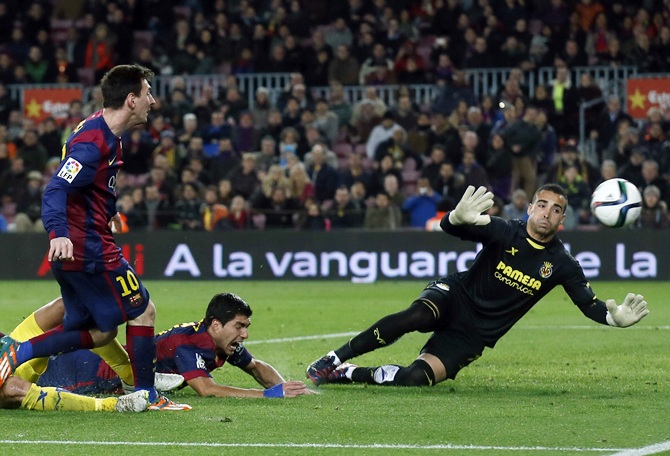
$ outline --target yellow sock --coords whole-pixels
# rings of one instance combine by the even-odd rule
[[[9,335],[14,339],[23,342],[44,333],[37,323],[33,312],[19,324]],[[32,383],[36,382],[39,377],[47,368],[48,358],[36,358],[18,367],[14,374]]]
[[[130,385],[134,385],[134,378],[128,354],[126,351],[118,341],[115,338],[111,343],[91,350],[97,354],[115,371],[122,381]]]
[[[29,390],[21,404],[21,408],[32,410],[57,411],[114,411],[118,399],[114,397],[106,398],[102,399],[79,395],[60,389],[52,387],[42,387],[32,384]]]

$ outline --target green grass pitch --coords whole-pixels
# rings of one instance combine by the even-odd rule
[[[317,389],[320,394],[286,400],[201,398],[188,388],[172,395],[175,400],[192,404],[193,411],[133,414],[54,412],[0,410],[0,446],[3,455],[82,454],[251,454],[257,455],[333,453],[340,454],[556,455],[615,454],[655,445],[670,451],[670,391],[669,386],[670,308],[667,282],[600,282],[593,285],[600,298],[615,298],[620,302],[628,290],[644,294],[652,313],[637,326],[627,329],[608,328],[589,321],[558,288],[530,312],[496,346],[452,380],[427,388],[372,387],[359,385],[328,385]],[[380,317],[409,305],[425,284],[418,282],[382,282],[364,285],[339,282],[146,282],[158,309],[157,330],[166,329],[174,324],[200,319],[212,294],[229,290],[245,298],[254,310],[247,347],[257,357],[274,365],[287,379],[304,379],[304,370],[310,362],[346,341],[351,333],[365,329]],[[29,313],[58,294],[55,281],[0,282],[0,330],[7,332]],[[362,366],[392,362],[406,365],[415,358],[427,335],[410,334],[391,346],[353,360]],[[230,365],[213,373],[218,382],[244,387],[257,386],[252,379]]]

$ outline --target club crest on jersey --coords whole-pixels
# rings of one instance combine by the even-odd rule
[[[545,279],[551,276],[553,272],[553,265],[549,262],[544,262],[539,271],[540,276]]]
[[[450,289],[449,285],[439,282],[438,282],[434,285],[439,288],[445,291],[450,291]]]
[[[65,180],[69,183],[72,183],[77,174],[80,172],[83,167],[76,159],[72,158],[68,158],[66,162],[61,168],[57,175]]]

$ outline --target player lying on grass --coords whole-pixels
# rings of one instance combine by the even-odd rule
[[[149,404],[146,390],[118,397],[100,398],[89,397],[59,389],[45,383],[35,384],[47,366],[48,358],[37,358],[20,365],[0,388],[0,408],[22,408],[35,410],[84,411],[133,411],[138,412],[146,410]],[[62,299],[58,298],[42,307],[28,316],[10,334],[12,339],[22,341],[38,336],[62,323],[64,308]],[[110,344],[92,350],[107,361],[109,366],[117,372],[124,389],[117,394],[133,392],[133,375],[128,354],[115,338]],[[184,379],[180,375],[156,373],[155,387],[160,391],[169,391],[179,386]],[[87,366],[77,366],[78,370]]]
[[[312,393],[302,381],[286,381],[272,366],[252,356],[242,343],[247,339],[252,310],[242,298],[232,293],[222,293],[214,296],[209,303],[204,320],[177,325],[155,336],[157,347],[157,372],[164,374],[179,374],[200,396],[230,397],[289,398]],[[50,358],[46,371],[39,377],[37,384],[55,386],[81,394],[108,394],[120,391],[122,384],[117,372],[123,369],[118,365],[113,369],[97,355],[86,349]],[[226,362],[239,367],[252,376],[264,389],[240,388],[217,384],[209,373]],[[58,298],[49,307],[50,313],[57,314],[62,303]],[[122,365],[128,361],[119,360]]]
[[[493,195],[483,187],[476,190],[470,185],[454,210],[445,215],[441,221],[441,228],[449,234],[484,245],[469,270],[452,274],[429,283],[420,295],[407,309],[383,318],[339,348],[312,363],[307,370],[307,375],[315,384],[357,382],[386,385],[417,386],[433,385],[448,379],[454,379],[460,370],[481,356],[485,347],[493,348],[496,342],[544,296],[560,284],[573,302],[585,316],[598,323],[618,327],[626,327],[636,323],[648,314],[647,304],[641,295],[628,294],[621,305],[610,299],[604,302],[596,297],[585,277],[581,266],[565,249],[562,243],[555,235],[565,218],[567,196],[559,185],[547,184],[537,190],[527,210],[528,221],[507,220],[482,214],[493,205]],[[407,367],[392,364],[375,367],[360,367],[344,362],[350,359],[391,344],[405,334],[415,331],[432,333],[417,359]]]
[[[39,386],[13,374],[5,381],[0,389],[0,408],[7,409],[21,408],[31,410],[58,411],[103,411],[136,412],[147,411],[149,404],[147,391],[139,391],[121,396],[102,398],[91,397],[72,393],[55,387]],[[1,332],[0,337],[5,336]]]

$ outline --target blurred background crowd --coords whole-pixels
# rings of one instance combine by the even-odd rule
[[[634,120],[625,110],[625,98],[602,89],[588,68],[633,66],[641,73],[670,74],[670,1],[522,0],[115,0],[0,0],[0,232],[44,231],[40,220],[42,189],[60,163],[62,143],[81,120],[103,107],[97,81],[115,64],[140,63],[170,82],[164,96],[159,96],[146,126],[132,130],[122,137],[124,167],[116,185],[125,231],[153,230],[374,229],[434,229],[442,214],[452,208],[468,185],[486,185],[497,197],[491,213],[507,218],[524,218],[529,199],[542,182],[558,182],[570,195],[565,229],[597,229],[589,208],[590,193],[603,180],[618,176],[633,182],[643,194],[643,213],[636,227],[667,228],[670,197],[670,110],[650,108],[645,119]],[[49,118],[37,124],[25,117],[14,88],[36,84],[85,84],[85,98],[71,101],[64,121]],[[509,68],[506,79],[494,93],[474,94],[470,69]],[[287,73],[287,84],[278,91],[262,86],[247,94],[238,79],[260,73]],[[188,81],[197,75],[225,75],[225,85],[193,91]],[[552,80],[529,88],[528,77],[546,66],[553,68]],[[436,95],[427,103],[417,103],[416,86],[434,85]],[[579,106],[588,103],[582,120],[589,144],[579,140]],[[384,87],[393,87],[392,103],[379,95]],[[355,99],[350,95],[352,86],[362,88]]]

